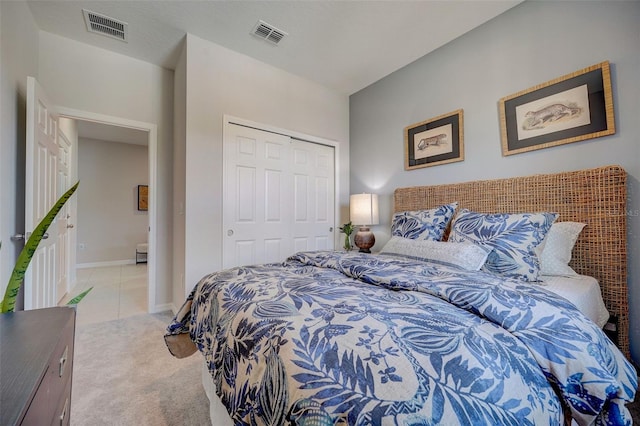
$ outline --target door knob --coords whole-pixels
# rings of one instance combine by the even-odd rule
[[[68,223],[67,228],[74,228],[74,225],[73,224],[69,224]]]
[[[29,237],[30,233],[27,233],[29,234],[25,236],[25,234],[16,234],[10,237],[12,241],[17,241],[24,240]],[[49,233],[45,233],[42,238],[42,239],[46,239],[49,237]]]

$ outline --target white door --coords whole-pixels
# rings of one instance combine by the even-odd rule
[[[335,204],[334,190],[335,186],[334,151],[332,147],[293,139],[291,144],[292,150],[294,210],[294,220],[293,235],[294,251],[334,249],[334,239],[333,235]]]
[[[69,272],[71,267],[70,256],[71,245],[70,242],[70,230],[73,226],[71,210],[71,203],[67,202],[58,214],[56,222],[56,228],[58,243],[56,277],[56,289],[55,300],[57,304],[66,294],[69,290]],[[70,173],[71,172],[72,144],[60,126],[58,129],[58,159],[57,198],[63,195],[72,185]],[[55,231],[52,225],[52,231]]]
[[[233,124],[226,124],[223,151],[224,160],[223,231],[223,267],[282,261],[298,250],[333,249],[334,205],[333,148],[293,139],[283,135]]]
[[[32,77],[28,77],[27,86],[27,108],[25,197],[25,239],[29,235],[57,200],[58,146],[58,116],[37,81]],[[32,309],[56,306],[56,274],[58,250],[57,225],[54,221],[48,232],[49,237],[42,240],[34,255],[24,280],[24,309]]]

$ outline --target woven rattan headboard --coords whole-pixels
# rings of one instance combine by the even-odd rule
[[[485,213],[505,212],[514,213],[547,211],[559,213],[558,221],[575,221],[587,224],[574,247],[571,265],[578,273],[595,277],[600,283],[605,304],[610,313],[618,318],[618,346],[629,359],[629,334],[626,238],[626,173],[620,166],[606,166],[600,168],[552,174],[431,186],[423,186],[397,189],[394,194],[394,212],[432,208],[455,201],[459,202],[459,207]]]

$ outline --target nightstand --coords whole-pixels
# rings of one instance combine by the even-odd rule
[[[76,309],[69,307],[56,307],[11,313],[0,314],[0,425],[67,425],[69,424]]]

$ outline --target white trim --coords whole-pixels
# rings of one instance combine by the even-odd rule
[[[75,265],[76,269],[80,269],[100,267],[118,266],[125,265],[135,265],[135,261],[128,259],[126,260],[105,261],[97,262],[79,263]]]
[[[163,304],[155,305],[155,311],[152,313],[158,313],[162,312],[171,311],[174,316],[177,312],[177,309],[175,309],[175,305],[172,304],[174,303],[167,303]]]
[[[336,141],[306,134],[266,124],[256,122],[225,114],[223,116],[224,124],[237,124],[242,126],[251,127],[256,129],[280,134],[305,141],[331,146],[337,148],[339,147],[339,143]]]
[[[161,305],[156,306],[156,264],[157,219],[158,206],[156,193],[157,189],[157,125],[152,123],[137,121],[124,118],[95,113],[57,106],[58,112],[60,116],[64,116],[72,119],[78,119],[140,130],[148,132],[149,190],[149,208],[148,212],[149,222],[149,237],[148,242],[149,246],[148,259],[148,313],[156,313]]]
[[[337,229],[340,219],[340,144],[338,141],[327,139],[269,125],[252,121],[226,114],[223,114],[223,141],[226,140],[228,125],[235,124],[275,133],[291,137],[297,139],[313,143],[329,146],[334,148],[334,238],[334,248],[340,247]],[[226,175],[226,165],[223,161],[223,179]],[[224,235],[224,229],[222,235]]]
[[[174,316],[179,312],[179,308],[173,303],[171,303],[170,306],[170,310]]]

